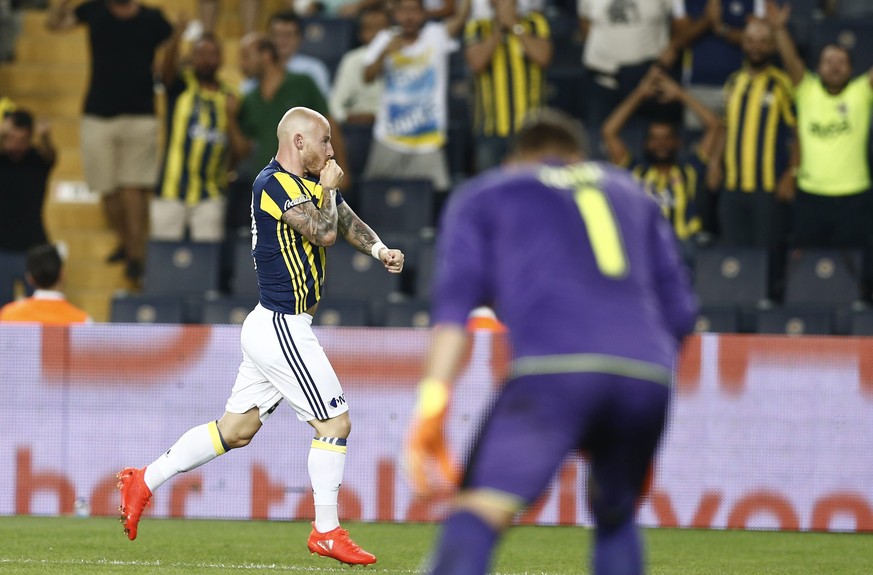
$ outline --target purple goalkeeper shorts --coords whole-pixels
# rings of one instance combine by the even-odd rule
[[[615,375],[596,373],[573,373],[525,376],[509,381],[497,400],[481,431],[468,461],[462,488],[490,488],[516,495],[529,504],[544,491],[568,454],[574,450],[585,449],[590,459],[592,477],[608,499],[632,499],[639,494],[664,427],[671,390],[663,384]]]

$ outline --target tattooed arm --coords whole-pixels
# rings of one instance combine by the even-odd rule
[[[314,204],[310,201],[299,204],[289,209],[282,214],[283,221],[313,244],[321,246],[329,246],[335,243],[337,236],[338,220],[337,207],[335,201],[336,189],[330,189],[326,195],[321,209],[316,208]]]
[[[338,224],[337,228],[340,235],[345,238],[348,243],[363,253],[370,255],[373,246],[380,240],[377,234],[365,223],[357,216],[347,203],[344,203],[337,208],[338,216]]]
[[[377,255],[373,253],[373,247],[381,242],[377,234],[364,222],[354,212],[347,203],[343,203],[337,209],[339,222],[337,227],[339,234],[343,236],[348,243],[363,253],[376,256],[385,266],[390,273],[399,273],[403,269],[404,255],[400,250],[387,248],[383,244]]]

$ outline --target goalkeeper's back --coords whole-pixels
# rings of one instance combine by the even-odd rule
[[[655,203],[625,171],[597,162],[559,163],[546,160],[494,171],[457,191],[445,215],[437,253],[434,323],[463,323],[472,309],[482,304],[493,304],[501,321],[507,325],[516,358],[588,354],[651,364],[669,371],[680,340],[691,331],[695,317],[695,301],[686,272],[679,259],[672,230]]]

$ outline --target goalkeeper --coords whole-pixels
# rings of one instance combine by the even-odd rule
[[[408,474],[419,492],[434,487],[432,467],[451,480],[452,468],[443,433],[443,423],[468,337],[464,325],[471,309],[491,302],[508,329],[513,355],[512,374],[484,425],[467,464],[456,506],[445,521],[431,567],[435,574],[479,574],[488,572],[494,544],[517,512],[543,492],[569,452],[585,448],[591,460],[588,495],[597,527],[592,571],[598,575],[642,573],[642,548],[635,522],[635,510],[651,460],[664,428],[673,366],[679,345],[694,325],[696,305],[669,226],[654,203],[625,170],[584,161],[584,132],[573,119],[548,109],[528,119],[516,137],[509,167],[475,178],[451,199],[439,237],[433,310],[434,339],[405,453]]]

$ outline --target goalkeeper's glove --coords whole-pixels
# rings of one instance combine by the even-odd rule
[[[419,385],[418,400],[407,437],[404,456],[404,469],[414,491],[420,494],[432,493],[441,483],[455,486],[459,480],[459,471],[447,447],[444,431],[444,424],[450,398],[450,387],[445,382],[432,378],[425,378]]]

